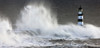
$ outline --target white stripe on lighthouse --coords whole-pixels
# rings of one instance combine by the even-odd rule
[[[82,14],[81,10],[80,12],[79,10],[78,14]]]
[[[78,16],[78,19],[83,19],[83,16]]]
[[[78,22],[78,26],[79,25],[83,26],[84,23],[82,22]]]

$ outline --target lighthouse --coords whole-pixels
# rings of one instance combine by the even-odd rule
[[[79,26],[83,26],[84,25],[83,18],[83,10],[81,6],[80,6],[78,10],[78,24]]]

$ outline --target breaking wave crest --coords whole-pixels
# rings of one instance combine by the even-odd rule
[[[50,11],[50,9],[47,9],[43,4],[41,5],[34,4],[30,4],[26,6],[25,6],[23,10],[21,12],[21,18],[17,20],[16,24],[17,28],[13,30],[11,25],[7,19],[5,20],[0,20],[0,32],[1,30],[0,37],[0,44],[1,48],[3,46],[40,46],[47,45],[51,45],[53,44],[49,42],[48,39],[83,39],[96,38],[100,38],[100,27],[97,27],[93,25],[89,24],[87,24],[83,26],[79,26],[74,24],[70,24],[62,25],[58,24],[56,19],[52,14]]]

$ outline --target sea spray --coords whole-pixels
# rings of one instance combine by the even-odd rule
[[[14,44],[14,43],[11,38],[14,37],[10,34],[14,34],[12,32],[12,28],[10,23],[9,23],[8,19],[3,20],[5,19],[0,19],[0,42],[6,44],[4,43],[10,44]],[[11,41],[13,42],[10,42]]]
[[[38,46],[42,45],[40,46],[44,45],[44,43],[47,45],[50,44],[50,43],[44,39],[40,38],[39,39],[35,37],[33,37],[29,35],[17,33],[13,30],[11,24],[7,18],[2,18],[4,19],[0,19],[0,48],[3,48],[8,47],[6,48],[13,46],[13,47],[26,46]],[[46,43],[44,42],[48,42],[49,43]]]
[[[26,6],[25,5],[24,10],[21,11],[21,19],[17,20],[17,24],[16,22],[17,26],[17,29],[24,30],[29,30],[33,29],[31,30],[38,29],[42,30],[45,29],[50,29],[55,28],[58,24],[57,25],[57,20],[53,19],[54,17],[54,15],[53,17],[50,11],[50,9],[47,9],[43,4],[37,5],[38,4],[33,5],[35,4],[31,4]]]

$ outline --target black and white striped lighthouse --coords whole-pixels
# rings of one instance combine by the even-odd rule
[[[84,25],[83,18],[83,10],[81,6],[80,7],[78,10],[78,24],[79,26],[83,26]]]

